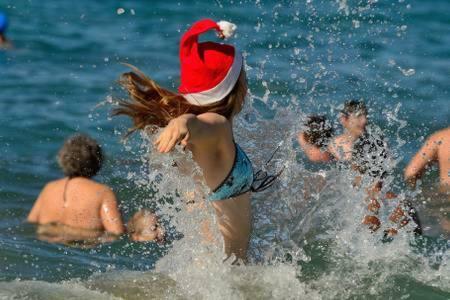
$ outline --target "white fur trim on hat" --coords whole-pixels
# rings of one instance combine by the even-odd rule
[[[238,79],[242,69],[243,65],[243,61],[242,54],[236,49],[233,63],[224,79],[216,86],[208,90],[196,93],[183,94],[183,96],[190,104],[202,106],[212,104],[221,100],[225,98],[231,91],[235,85]]]
[[[224,37],[225,38],[229,38],[233,35],[237,28],[238,27],[234,24],[227,21],[220,21],[217,23]]]

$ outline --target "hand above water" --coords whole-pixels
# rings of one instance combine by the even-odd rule
[[[186,146],[190,136],[188,127],[188,123],[190,119],[195,118],[195,116],[190,114],[185,114],[171,120],[156,140],[154,144],[157,148],[160,153],[167,153],[171,151],[176,145],[180,143],[184,146]]]

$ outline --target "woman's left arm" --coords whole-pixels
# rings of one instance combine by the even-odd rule
[[[160,153],[165,153],[169,152],[179,143],[186,146],[188,142],[194,144],[199,141],[204,141],[207,139],[216,139],[221,133],[225,132],[228,122],[226,118],[216,113],[205,113],[197,116],[193,114],[184,114],[170,121],[155,142],[155,145]]]

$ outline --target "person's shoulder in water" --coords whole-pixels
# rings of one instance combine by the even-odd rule
[[[144,242],[151,241],[164,242],[165,237],[165,233],[164,229],[160,224],[158,216],[152,211],[147,209],[141,209],[133,215],[133,217],[128,221],[127,226],[127,232],[129,235],[131,240],[135,241]]]
[[[324,115],[309,115],[304,125],[304,129],[298,135],[298,140],[299,144],[310,161],[315,162],[326,162],[332,160],[333,158],[327,150],[330,140],[333,135],[333,127]]]
[[[66,140],[58,155],[58,162],[65,175],[63,178],[46,183],[27,218],[28,222],[44,225],[49,224],[57,224],[89,230],[103,231],[115,234],[122,234],[124,230],[115,195],[111,188],[92,179],[101,168],[103,159],[102,149],[95,140],[85,135],[75,135]]]

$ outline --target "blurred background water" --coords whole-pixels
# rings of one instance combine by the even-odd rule
[[[337,170],[327,168],[327,188],[314,203],[297,193],[313,183],[320,167],[308,165],[295,142],[295,133],[307,113],[326,113],[337,124],[338,107],[347,99],[364,99],[369,108],[371,122],[383,130],[396,160],[392,178],[392,190],[405,191],[400,172],[429,134],[450,124],[449,78],[450,72],[450,2],[446,0],[425,1],[411,0],[385,1],[379,0],[217,1],[26,1],[0,0],[0,7],[10,18],[8,37],[14,42],[14,49],[0,52],[0,248],[0,297],[61,298],[110,298],[187,297],[186,286],[173,269],[161,267],[154,271],[155,263],[164,255],[183,266],[175,248],[186,249],[182,244],[155,245],[130,243],[124,240],[90,249],[81,249],[49,244],[35,239],[33,227],[23,223],[43,184],[62,176],[54,158],[65,137],[78,131],[88,133],[100,141],[107,155],[107,162],[97,179],[112,186],[117,193],[125,217],[144,205],[155,205],[137,179],[147,177],[141,166],[143,151],[138,141],[124,146],[120,139],[129,124],[124,118],[110,118],[111,94],[117,92],[116,79],[126,69],[121,62],[134,64],[163,85],[175,89],[179,81],[178,43],[181,35],[193,22],[203,17],[232,21],[238,25],[237,36],[231,40],[245,53],[251,95],[238,123],[237,135],[258,165],[280,141],[287,141],[284,159],[289,161],[291,176],[269,193],[255,196],[255,229],[252,254],[264,256],[263,262],[242,272],[229,271],[227,286],[212,279],[223,276],[220,266],[208,266],[209,272],[190,283],[201,297],[261,298],[363,298],[450,299],[449,243],[433,226],[435,203],[422,204],[423,195],[413,194],[421,212],[430,228],[425,238],[418,241],[407,237],[386,246],[368,234],[355,237],[352,204],[360,198],[348,195],[347,184],[338,180]],[[424,184],[424,190],[432,190],[437,174],[433,169]],[[343,219],[330,228],[333,218]],[[196,264],[186,270],[202,270]],[[292,214],[297,203],[299,212]]]

